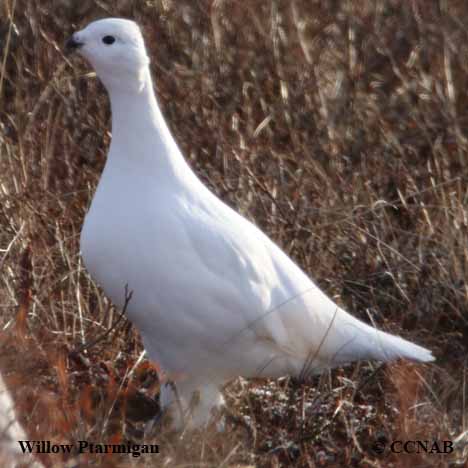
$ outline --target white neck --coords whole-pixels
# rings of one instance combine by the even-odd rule
[[[155,96],[149,68],[145,67],[137,77],[133,77],[134,86],[123,86],[121,80],[118,86],[118,80],[112,80],[116,85],[112,86],[110,80],[105,84],[110,96],[112,116],[112,141],[108,157],[112,164],[118,164],[131,171],[142,166],[150,177],[157,176],[164,179],[183,179],[192,178],[194,174],[184,159],[176,143],[171,134],[160,109]]]

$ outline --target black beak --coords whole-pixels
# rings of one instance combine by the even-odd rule
[[[66,41],[65,46],[65,50],[69,52],[75,51],[76,50],[80,48],[83,44],[84,43],[81,43],[74,38],[74,35],[73,35]]]

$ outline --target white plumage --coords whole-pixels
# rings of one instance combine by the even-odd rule
[[[81,249],[88,270],[116,305],[123,306],[125,284],[134,292],[127,310],[129,317],[138,328],[149,356],[169,374],[178,376],[177,386],[183,409],[187,409],[194,390],[200,390],[200,399],[192,414],[195,425],[203,424],[210,418],[210,409],[223,403],[219,387],[234,377],[298,375],[305,369],[315,371],[360,359],[390,360],[401,357],[419,361],[434,360],[429,350],[366,325],[341,309],[322,292],[284,252],[254,225],[225,204],[205,187],[185,161],[166,124],[155,97],[144,43],[138,26],[129,20],[105,19],[94,22],[72,36],[68,46],[75,48],[92,64],[110,96],[113,134],[107,162],[82,230]],[[163,386],[162,405],[169,406],[173,401],[172,391]]]
[[[31,468],[43,468],[42,464],[34,459],[30,454],[25,455],[22,450],[19,441],[24,441],[29,439],[19,422],[14,408],[14,404],[3,379],[0,373],[0,462],[1,466],[13,468],[23,466],[27,466]]]

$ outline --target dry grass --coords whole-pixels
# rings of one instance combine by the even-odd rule
[[[144,27],[161,104],[178,142],[194,168],[223,199],[260,225],[333,297],[355,315],[433,349],[438,363],[426,366],[397,363],[373,374],[374,366],[368,363],[334,371],[311,382],[235,382],[225,391],[232,416],[223,435],[212,430],[174,434],[162,429],[153,436],[162,453],[139,458],[111,456],[80,458],[80,466],[260,466],[445,466],[466,460],[463,445],[451,455],[375,453],[373,443],[404,439],[452,440],[468,428],[466,402],[468,319],[468,190],[468,103],[466,92],[468,76],[468,5],[463,0],[358,0],[351,2],[300,0],[177,0],[129,1],[5,0],[0,6],[0,227],[1,303],[0,366],[17,402],[18,412],[31,437],[64,443],[84,439],[97,442],[140,441],[145,423],[159,411],[154,399],[158,386],[155,367],[139,359],[142,344],[129,323],[88,349],[79,348],[107,330],[119,317],[84,271],[78,254],[80,228],[104,162],[109,138],[109,108],[102,85],[86,74],[90,66],[64,58],[62,45],[71,32],[97,17],[122,16],[136,19]],[[54,455],[40,457],[47,466],[61,466],[68,458]]]

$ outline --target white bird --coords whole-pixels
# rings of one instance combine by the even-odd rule
[[[33,468],[41,468],[44,466],[32,457],[29,453],[23,451],[20,442],[28,440],[28,436],[20,424],[15,411],[13,401],[8,391],[1,374],[0,375],[0,466],[15,468],[22,466],[27,466]]]
[[[112,139],[107,161],[82,229],[81,250],[87,269],[117,306],[123,307],[125,285],[134,292],[126,312],[141,334],[147,354],[170,376],[177,376],[178,405],[171,387],[162,386],[161,406],[175,409],[176,426],[182,423],[179,407],[186,413],[190,407],[192,425],[199,426],[209,422],[212,409],[224,403],[219,388],[232,378],[261,376],[274,378],[285,375],[302,376],[305,370],[316,372],[356,360],[371,359],[386,361],[402,357],[417,361],[433,361],[433,356],[429,350],[398,337],[375,329],[350,315],[329,299],[285,253],[257,227],[225,204],[207,188],[189,167],[170,132],[155,97],[149,66],[150,62],[139,26],[130,20],[111,18],[96,21],[72,35],[67,44],[68,48],[75,49],[90,62],[109,94],[112,114]],[[196,391],[198,396],[198,405],[189,404]]]

